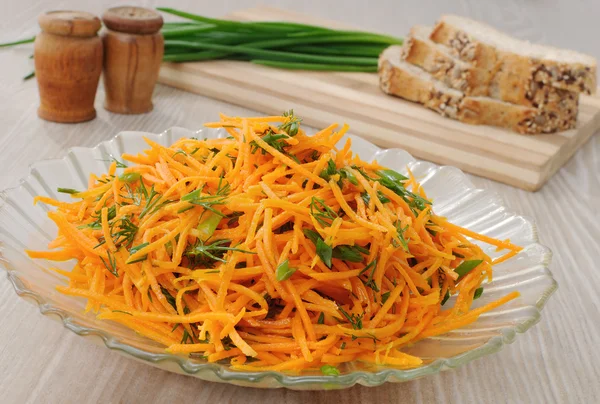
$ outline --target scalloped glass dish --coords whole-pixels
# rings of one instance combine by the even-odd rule
[[[4,191],[0,196],[0,265],[5,268],[18,295],[37,304],[41,313],[60,320],[66,328],[82,336],[87,336],[113,350],[166,370],[194,376],[206,380],[246,386],[268,388],[285,387],[298,390],[347,388],[355,384],[374,386],[387,382],[401,382],[456,367],[477,358],[500,350],[504,344],[512,342],[518,333],[523,333],[540,320],[542,308],[557,286],[548,268],[551,256],[549,249],[539,244],[536,226],[532,221],[507,210],[495,194],[474,187],[467,177],[457,168],[443,167],[416,160],[406,152],[398,149],[383,150],[361,138],[353,137],[353,150],[364,160],[376,159],[382,164],[403,173],[408,165],[423,185],[437,214],[448,217],[454,223],[498,239],[509,239],[525,249],[515,257],[495,266],[494,281],[486,285],[484,295],[473,303],[476,308],[515,290],[521,292],[521,297],[485,314],[469,326],[441,336],[423,340],[405,349],[408,353],[422,357],[425,363],[422,367],[406,370],[354,362],[340,368],[341,376],[325,376],[319,372],[296,374],[269,371],[259,372],[233,371],[225,364],[211,364],[204,361],[166,353],[163,347],[116,323],[96,319],[92,313],[84,314],[84,299],[62,295],[55,290],[55,285],[64,283],[62,278],[47,268],[51,265],[70,270],[74,262],[55,263],[28,259],[23,249],[44,249],[56,233],[56,228],[46,215],[48,207],[43,204],[33,205],[34,195],[47,195],[67,202],[70,196],[56,193],[57,187],[78,188],[86,187],[89,173],[107,172],[110,156],[139,152],[146,147],[141,135],[167,146],[182,137],[221,137],[227,135],[223,130],[205,129],[196,132],[174,127],[161,134],[134,132],[121,132],[116,137],[93,148],[72,148],[63,159],[42,161],[32,165],[30,175],[17,187]],[[492,247],[479,243],[492,258],[501,255]]]

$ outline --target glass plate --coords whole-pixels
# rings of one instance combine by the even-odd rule
[[[22,250],[26,249],[43,250],[56,234],[55,224],[45,216],[49,208],[43,204],[33,205],[32,200],[36,195],[45,195],[68,202],[70,196],[56,193],[57,187],[86,188],[89,173],[107,172],[111,156],[119,157],[122,153],[137,153],[145,149],[144,136],[166,146],[183,137],[226,137],[224,130],[205,129],[195,132],[180,128],[173,128],[161,134],[137,132],[121,132],[116,137],[93,148],[71,148],[63,159],[42,161],[32,165],[29,176],[21,181],[20,186],[4,191],[0,196],[0,265],[5,268],[17,294],[37,304],[41,313],[60,320],[67,329],[104,344],[111,349],[165,370],[191,375],[206,380],[246,386],[269,388],[285,387],[298,390],[347,388],[357,383],[368,386],[376,386],[386,382],[401,382],[456,367],[477,358],[497,351],[540,320],[542,307],[558,286],[547,266],[551,259],[551,250],[539,244],[536,226],[531,220],[509,211],[495,194],[476,188],[459,169],[415,160],[411,155],[400,149],[383,150],[361,138],[353,137],[353,150],[366,161],[376,159],[382,164],[403,173],[408,166],[422,183],[433,204],[436,214],[446,216],[454,223],[498,239],[508,239],[525,248],[517,256],[494,267],[494,280],[485,286],[485,294],[473,304],[480,306],[518,289],[522,296],[481,316],[475,323],[444,335],[419,341],[405,350],[409,353],[423,357],[425,364],[417,369],[403,370],[354,362],[341,367],[341,376],[326,376],[317,372],[297,374],[268,371],[252,372],[231,370],[226,364],[211,364],[204,361],[166,353],[163,347],[116,323],[97,320],[92,313],[84,314],[84,299],[62,295],[55,290],[55,285],[65,283],[62,278],[47,268],[52,265],[68,270],[72,268],[73,262],[56,263],[29,259]],[[480,244],[491,257],[500,256],[492,247]]]

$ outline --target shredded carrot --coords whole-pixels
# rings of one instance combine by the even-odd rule
[[[167,147],[146,139],[150,149],[137,155],[122,155],[130,164],[121,176],[114,161],[105,175],[90,175],[88,189],[74,194],[72,204],[41,196],[34,200],[54,209],[47,214],[58,227],[58,236],[48,245],[49,251],[26,251],[31,258],[77,262],[71,272],[52,267],[56,273],[66,278],[67,286],[57,286],[59,292],[87,299],[87,309],[96,312],[101,319],[115,321],[165,346],[166,351],[179,355],[198,355],[210,362],[228,362],[234,369],[296,372],[358,361],[401,368],[420,367],[422,359],[403,352],[407,345],[469,325],[481,315],[519,296],[514,292],[478,308],[472,308],[475,291],[492,277],[492,266],[516,256],[522,249],[506,240],[497,240],[451,223],[438,215],[412,172],[407,179],[373,162],[365,162],[352,153],[349,140],[340,151],[335,147],[348,128],[331,125],[310,138],[299,125],[299,119],[289,113],[279,117],[239,118],[222,115],[221,120],[206,126],[225,129],[231,137],[219,139],[182,139]],[[494,262],[471,238],[506,252]],[[456,295],[455,307],[442,307],[448,295]]]

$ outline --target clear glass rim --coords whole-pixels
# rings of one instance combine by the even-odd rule
[[[512,343],[518,335],[526,332],[541,319],[541,312],[550,297],[559,287],[548,267],[552,254],[548,248],[542,245],[545,250],[545,254],[542,265],[551,279],[549,286],[544,290],[534,306],[537,310],[534,316],[513,326],[502,328],[499,335],[491,337],[487,342],[476,348],[448,358],[438,359],[418,368],[408,369],[386,368],[372,372],[366,371],[355,371],[337,376],[292,374],[275,371],[240,371],[228,369],[226,365],[215,363],[202,363],[185,357],[167,353],[157,353],[137,348],[122,342],[100,328],[80,325],[68,312],[52,305],[44,297],[28,288],[18,275],[17,270],[2,256],[0,248],[0,264],[7,272],[7,276],[18,296],[34,302],[42,315],[58,317],[66,328],[78,335],[99,337],[107,348],[156,365],[162,362],[171,362],[177,365],[183,373],[200,377],[207,373],[213,374],[222,382],[239,381],[255,383],[270,379],[276,381],[280,387],[291,387],[309,384],[319,384],[332,389],[349,387],[357,383],[368,386],[377,386],[389,381],[406,381],[460,366],[470,361],[501,350],[504,345]],[[0,210],[4,208],[6,195],[20,186],[4,189],[0,194]],[[60,159],[47,159],[31,164],[30,171],[37,163],[58,160],[64,160],[75,148],[67,150],[66,156]],[[533,244],[540,244],[535,222],[530,219],[534,232]],[[116,139],[128,132],[120,132],[114,138],[100,143],[91,149],[96,149]],[[461,170],[457,170],[464,176],[468,186],[486,193],[491,191],[477,189]],[[349,137],[360,140],[379,151],[384,150],[361,138],[354,136]],[[158,136],[164,136],[176,127],[163,132]]]

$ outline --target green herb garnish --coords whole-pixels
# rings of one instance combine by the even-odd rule
[[[124,163],[115,158],[116,157],[110,156],[111,158],[107,161],[115,162],[116,164],[116,168],[127,168],[128,166]]]
[[[377,191],[377,195],[379,200],[382,204],[389,203],[390,201],[381,191]],[[370,195],[366,192],[365,192],[361,194],[361,197],[365,204],[366,205],[368,206],[370,202]]]
[[[327,181],[329,181],[333,175],[338,174],[337,168],[335,163],[331,158],[327,163],[327,167],[320,173],[320,177]]]
[[[316,252],[324,264],[330,269],[332,265],[332,247],[326,244],[322,238],[318,238],[316,244]]]
[[[338,309],[342,315],[346,318],[351,325],[353,329],[358,330],[362,329],[363,325],[362,321],[364,314],[358,315],[354,313],[350,314],[344,310],[341,306],[338,306]]]
[[[333,250],[332,257],[335,258],[351,262],[363,262],[364,258],[362,254],[365,254],[364,249],[357,245],[352,246],[348,245],[337,245]]]
[[[61,187],[57,188],[57,192],[61,193],[72,194],[76,194],[80,192],[74,189],[68,188],[59,188]]]
[[[323,365],[320,370],[324,375],[333,376],[338,376],[340,375],[340,371],[334,366],[330,365]]]
[[[442,307],[445,304],[450,297],[450,295],[449,291],[447,291],[442,300],[441,303]]]
[[[277,266],[276,273],[276,279],[281,282],[288,279],[296,272],[296,268],[290,268],[289,265],[289,260],[287,259]]]
[[[482,260],[466,260],[468,261],[463,261],[459,266],[454,269],[454,272],[458,274],[459,275],[457,279],[456,278],[456,282],[458,282],[464,278],[468,273],[479,265],[484,261]]]
[[[221,215],[214,214],[210,214],[207,218],[206,216],[203,221],[199,224],[197,228],[203,240],[208,240],[214,233],[219,224],[223,218]]]
[[[395,223],[396,231],[397,233],[395,238],[393,239],[392,240],[392,244],[395,248],[401,245],[403,247],[404,251],[409,252],[408,241],[404,236],[404,234],[408,228],[409,226],[402,227],[400,220],[399,220]]]
[[[231,240],[221,239],[220,240],[216,240],[209,244],[202,240],[197,240],[195,244],[189,246],[183,254],[190,258],[194,266],[200,265],[211,266],[216,262],[220,262],[225,263],[224,255],[228,252],[239,252],[249,254],[256,254],[253,252],[244,250],[233,247],[230,246]]]
[[[126,183],[131,183],[137,181],[141,179],[141,174],[140,174],[136,172],[127,172],[129,173],[125,173],[120,176],[119,175],[119,180]]]
[[[377,259],[375,259],[369,263],[359,274],[359,276],[363,274],[365,272],[371,267],[371,271],[366,281],[362,280],[365,286],[371,288],[374,292],[379,292],[380,290],[373,278],[376,269],[377,263]]]
[[[115,277],[119,277],[118,271],[117,270],[116,259],[113,254],[109,251],[107,251],[107,260],[100,256],[100,259],[109,272],[111,272]]]
[[[391,292],[389,291],[384,293],[381,296],[381,303],[384,304],[386,303],[390,296]]]
[[[316,197],[312,197],[310,204],[310,213],[321,226],[327,227],[332,225],[333,220],[337,218],[338,216],[336,212],[328,206],[326,205],[324,200]]]
[[[356,177],[348,168],[345,167],[339,170],[342,179],[343,178],[347,179],[350,183],[354,185],[358,185],[359,183],[357,178]]]
[[[260,139],[281,153],[285,153],[284,147],[288,146],[287,142],[283,140],[289,137],[288,135],[284,134],[277,134],[273,131],[269,130],[266,135],[265,135]],[[251,149],[251,153],[255,153],[259,149],[261,149],[263,155],[266,154],[266,150],[259,146],[255,141],[250,142]]]
[[[362,254],[369,254],[368,250],[357,245],[352,246],[348,245],[341,245],[337,246],[333,249],[324,242],[318,232],[310,229],[304,229],[303,232],[306,237],[317,247],[317,253],[324,263],[329,262],[331,258],[335,258],[352,262],[361,262],[365,259]],[[321,252],[323,256],[319,255],[319,251],[318,244],[321,245]],[[332,251],[330,256],[328,250]],[[328,261],[324,260],[328,258]]]
[[[175,311],[177,311],[176,299],[170,294],[168,290],[161,285],[160,284],[160,288],[162,293],[165,297],[168,303],[172,306]]]
[[[140,250],[149,245],[150,244],[146,242],[139,245],[133,247],[129,250],[130,254],[130,256],[136,253]],[[143,261],[147,259],[147,254],[143,256],[138,258],[134,260],[127,260],[127,264],[131,264]]]
[[[294,115],[293,109],[291,109],[283,113],[283,116],[287,118],[285,122],[279,126],[279,129],[285,132],[290,136],[295,136],[298,132],[299,127],[302,120]]]
[[[205,211],[209,211],[222,217],[226,215],[215,209],[214,206],[223,204],[230,191],[230,184],[223,184],[221,176],[216,193],[214,195],[206,194],[202,194],[204,187],[204,185],[199,189],[185,195],[180,199],[194,205],[202,207]]]
[[[324,312],[321,312],[318,318],[317,323],[320,324],[324,324]]]
[[[113,313],[121,313],[126,314],[132,316],[134,315],[130,313],[129,312],[120,310],[112,310]]]

